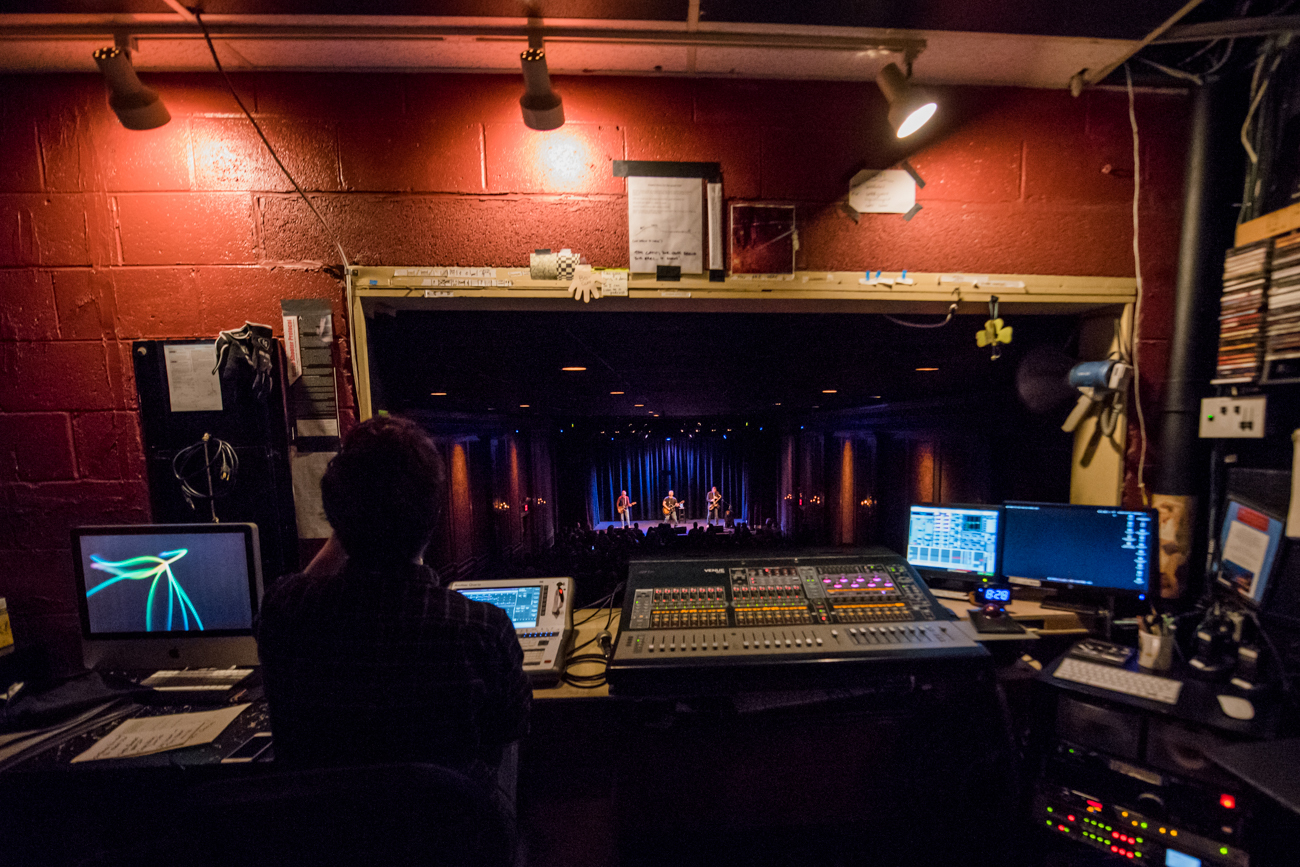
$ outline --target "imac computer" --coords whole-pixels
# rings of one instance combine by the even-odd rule
[[[82,633],[83,661],[88,669],[149,669],[213,668],[256,665],[258,660],[253,624],[263,594],[257,528],[254,524],[224,524],[89,526],[72,529],[72,552]]]
[[[1153,510],[1103,506],[1010,502],[1004,504],[1003,573],[1011,584],[1055,590],[1055,599],[1043,602],[1049,607],[1055,602],[1065,603],[1061,607],[1101,608],[1114,614],[1116,605],[1133,614],[1143,611],[1158,558],[1158,517]]]
[[[1234,590],[1238,596],[1258,608],[1262,609],[1284,536],[1284,523],[1281,518],[1233,496],[1228,496],[1219,543],[1220,565],[1217,579],[1220,584]]]
[[[912,505],[910,513],[906,558],[931,588],[968,591],[996,581],[998,573],[1002,518],[1002,507],[977,505]]]

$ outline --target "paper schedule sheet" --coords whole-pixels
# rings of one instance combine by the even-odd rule
[[[658,265],[679,266],[682,273],[700,273],[703,269],[703,188],[700,178],[654,177],[627,177],[629,213],[630,269],[634,273],[655,272]]]
[[[109,759],[136,757],[176,749],[210,743],[250,704],[246,703],[210,711],[185,713],[133,719],[122,723],[88,749],[72,759],[72,763]]]

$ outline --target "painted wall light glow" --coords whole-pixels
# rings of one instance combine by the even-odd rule
[[[94,52],[92,56],[104,77],[109,92],[108,99],[109,105],[125,128],[133,130],[148,130],[160,127],[168,123],[172,118],[157,92],[145,86],[139,79],[125,47],[105,47]]]

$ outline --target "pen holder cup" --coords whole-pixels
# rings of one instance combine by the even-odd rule
[[[1141,668],[1157,671],[1166,671],[1172,666],[1173,646],[1173,636],[1140,631],[1138,635],[1139,645],[1138,664]]]

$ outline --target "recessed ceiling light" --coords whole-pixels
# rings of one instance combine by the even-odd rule
[[[821,391],[824,394],[833,394],[837,393],[837,389],[825,389]]]
[[[580,366],[568,366],[560,368],[562,371],[577,372],[585,371],[588,368]]]
[[[433,392],[432,391],[431,396],[447,396],[447,392]]]
[[[779,406],[783,405],[779,402],[777,402],[773,404],[775,405],[773,406]]]
[[[873,399],[881,399],[881,395],[871,395],[870,397]]]
[[[937,367],[919,367],[914,370],[921,372],[930,372],[937,371],[940,369]]]
[[[526,404],[523,404],[519,405],[519,408],[530,408],[530,405]]]
[[[636,404],[635,403],[634,408],[642,408],[645,406],[642,404]]]
[[[622,395],[625,393],[622,391],[612,391],[611,390],[610,395]]]

